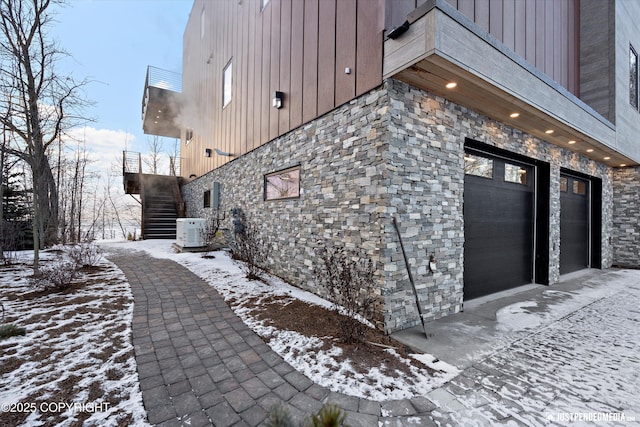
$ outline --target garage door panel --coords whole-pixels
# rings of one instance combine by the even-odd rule
[[[468,299],[500,291],[531,282],[533,274],[533,248],[534,214],[533,167],[528,165],[513,166],[513,162],[499,158],[493,157],[493,173],[491,178],[465,174],[464,213],[465,226],[464,271],[464,297]],[[509,164],[510,172],[505,174],[505,164]],[[523,175],[521,182],[508,182],[520,179]]]

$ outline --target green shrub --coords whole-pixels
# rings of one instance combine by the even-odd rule
[[[265,422],[264,427],[296,427],[291,417],[289,410],[281,403],[272,405],[270,410],[269,417]]]
[[[14,336],[23,336],[27,333],[25,328],[18,327],[12,324],[2,324],[0,327],[0,339],[10,338]]]
[[[344,423],[346,416],[338,405],[324,405],[317,414],[309,416],[305,425],[307,427],[339,427],[344,426]]]

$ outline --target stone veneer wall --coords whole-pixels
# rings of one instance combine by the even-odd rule
[[[315,282],[314,268],[318,260],[316,254],[319,239],[340,244],[350,249],[361,248],[379,265],[385,264],[381,257],[386,197],[383,176],[386,172],[384,161],[388,115],[388,101],[385,88],[377,88],[321,117],[286,134],[200,177],[183,187],[183,195],[187,205],[187,217],[206,217],[213,214],[214,209],[203,209],[203,191],[211,189],[214,181],[221,182],[221,211],[227,214],[223,226],[231,229],[230,209],[237,207],[244,209],[248,220],[257,223],[262,234],[270,240],[271,248],[269,267],[270,271],[296,286],[322,294]],[[263,201],[264,175],[300,164],[300,197],[295,199]],[[377,326],[384,328],[381,317]],[[379,277],[381,289],[383,279]]]
[[[421,290],[422,312],[429,318],[438,318],[461,310],[463,294],[463,255],[464,233],[463,215],[464,163],[464,138],[468,138],[551,164],[550,217],[550,252],[549,277],[551,285],[559,281],[560,213],[560,194],[559,187],[560,169],[564,168],[601,178],[603,187],[602,266],[609,267],[612,263],[611,235],[613,198],[612,189],[612,170],[607,166],[551,144],[437,96],[396,80],[386,81],[389,93],[391,120],[389,130],[389,173],[393,177],[389,190],[389,215],[396,215],[403,227],[403,239],[416,282]],[[395,243],[390,236],[386,241],[392,264],[386,266],[386,325],[392,330],[420,324],[402,258],[394,257]],[[434,252],[439,267],[434,275],[429,273],[427,256]]]
[[[614,226],[613,238],[614,256],[613,263],[620,266],[629,267],[640,268],[640,168],[626,168],[616,169],[614,173],[614,182],[613,186],[614,194],[614,218],[613,222]]]
[[[549,282],[554,283],[559,280],[559,169],[566,168],[601,178],[603,183],[602,263],[605,268],[613,263],[610,240],[612,225],[612,170],[606,166],[541,140],[402,82],[390,79],[378,88],[295,130],[195,180],[183,188],[189,216],[203,217],[211,214],[211,209],[202,209],[203,192],[215,181],[221,182],[221,210],[227,212],[226,227],[230,226],[229,209],[240,206],[272,241],[270,267],[272,271],[297,286],[322,294],[316,285],[314,271],[318,238],[337,242],[349,248],[362,248],[378,265],[378,278],[384,302],[377,325],[389,332],[420,324],[406,268],[392,219],[396,217],[419,294],[423,313],[427,320],[459,312],[462,307],[464,226],[463,222],[464,142],[467,138],[551,163],[550,240]],[[263,175],[295,165],[301,165],[301,198],[279,201],[263,201]],[[434,274],[428,270],[429,254],[435,254],[438,267]]]

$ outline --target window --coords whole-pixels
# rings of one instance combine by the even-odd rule
[[[470,154],[465,154],[465,164],[464,168],[465,174],[473,175],[486,178],[493,179],[493,160],[486,158]]]
[[[269,4],[270,0],[262,0],[261,3],[262,3],[261,10],[262,10]]]
[[[586,184],[585,182],[574,179],[573,182],[573,193],[579,195],[586,195]]]
[[[206,208],[210,208],[211,206],[211,190],[205,190],[203,196],[203,207]]]
[[[204,7],[202,8],[200,19],[200,33],[201,39],[203,39],[205,34],[205,11]]]
[[[193,129],[187,129],[185,133],[185,143],[188,144],[192,141],[193,137]]]
[[[568,190],[568,178],[564,177],[561,177],[560,180],[560,191],[563,192],[567,192]]]
[[[223,70],[223,108],[227,106],[231,102],[232,96],[232,64],[231,59]]]
[[[634,48],[630,46],[629,63],[630,70],[629,77],[630,99],[630,104],[637,110],[639,106],[638,79],[638,55]]]
[[[527,169],[521,166],[505,163],[505,170],[504,181],[509,182],[526,185],[527,183]]]
[[[264,196],[265,200],[274,200],[300,197],[300,166],[287,169],[265,175],[264,182],[264,187],[265,191]]]

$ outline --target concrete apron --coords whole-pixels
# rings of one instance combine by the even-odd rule
[[[624,270],[612,269],[604,270],[587,269],[560,276],[560,282],[551,286],[539,285],[527,285],[465,302],[463,312],[426,323],[427,338],[421,325],[394,333],[392,337],[417,351],[430,354],[440,360],[464,369],[491,354],[508,347],[514,342],[535,333],[556,321],[592,303],[615,293],[624,288]]]

